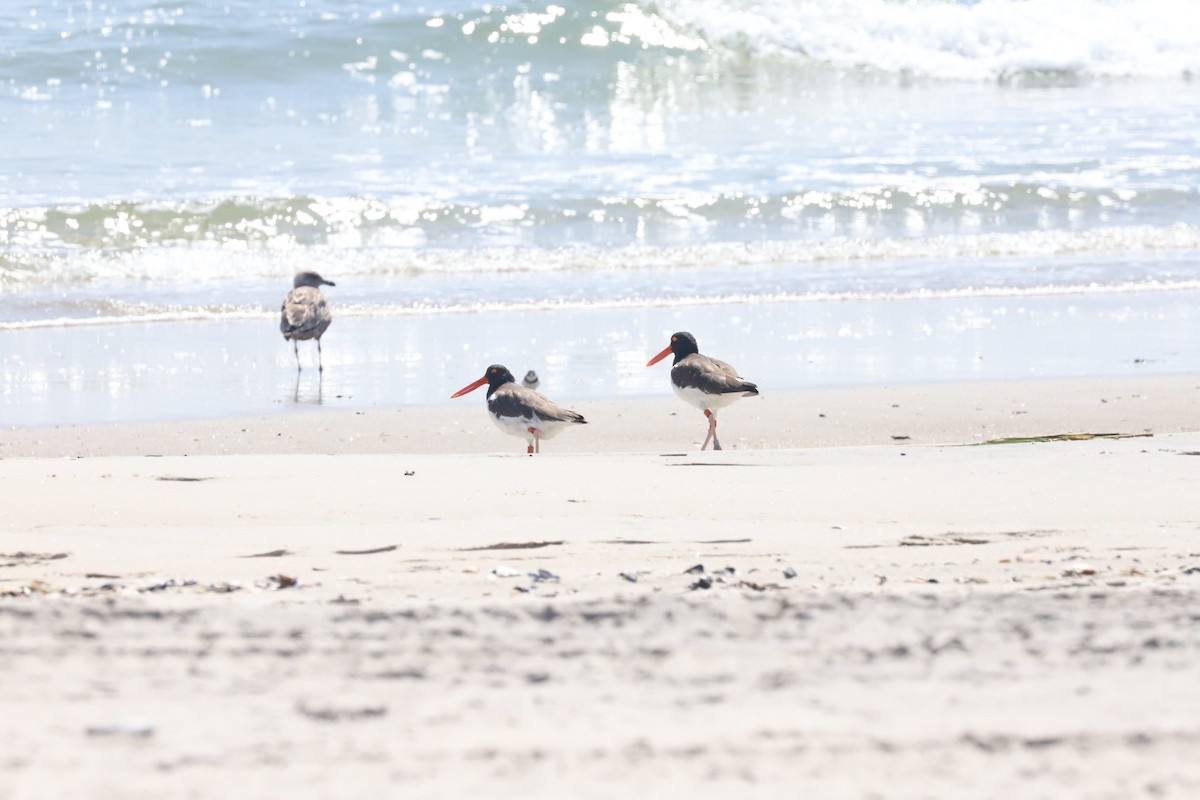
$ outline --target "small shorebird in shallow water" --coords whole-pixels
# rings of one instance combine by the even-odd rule
[[[319,371],[323,372],[320,339],[331,323],[332,313],[319,287],[323,285],[336,286],[334,282],[323,279],[317,272],[305,271],[297,274],[294,279],[294,288],[286,295],[281,310],[280,328],[284,338],[293,342],[298,372],[302,369],[298,353],[298,341],[316,339]]]
[[[452,399],[466,394],[486,384],[488,388],[487,403],[489,414],[498,427],[504,432],[527,439],[527,453],[531,455],[540,451],[540,440],[552,438],[567,426],[574,424],[586,424],[586,420],[579,414],[560,406],[536,391],[517,384],[511,372],[503,365],[493,365],[488,367],[483,376],[453,394]]]
[[[526,388],[531,389],[535,389],[539,386],[540,380],[538,376],[534,370],[529,369],[522,380],[522,385]]]
[[[671,375],[672,388],[684,401],[702,410],[708,419],[708,432],[701,449],[705,451],[711,439],[714,450],[722,450],[716,431],[717,423],[716,412],[742,397],[758,395],[757,385],[739,377],[736,370],[729,364],[699,353],[694,335],[686,331],[673,334],[669,345],[647,362],[647,367],[654,365],[669,355],[675,354]]]

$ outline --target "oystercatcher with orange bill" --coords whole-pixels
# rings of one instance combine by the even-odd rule
[[[488,384],[487,403],[489,414],[498,427],[504,432],[527,439],[527,453],[531,455],[540,451],[540,440],[552,438],[568,426],[575,424],[586,424],[584,417],[555,403],[543,395],[517,383],[513,375],[506,367],[497,364],[488,367],[483,377],[455,392],[450,398],[457,398]]]
[[[756,384],[742,379],[731,365],[699,353],[695,338],[690,332],[678,332],[673,334],[669,345],[647,362],[648,368],[674,353],[674,359],[671,371],[671,384],[676,394],[686,402],[702,410],[709,421],[708,432],[701,449],[705,451],[711,439],[714,450],[722,450],[716,431],[717,423],[716,412],[742,397],[759,395]]]

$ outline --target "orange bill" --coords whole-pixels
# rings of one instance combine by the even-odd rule
[[[464,387],[451,395],[451,399],[459,397],[473,391],[478,388],[488,383],[488,379],[486,375],[485,376]]]
[[[646,366],[649,367],[659,362],[672,353],[672,349],[671,345],[669,345],[647,362]]]

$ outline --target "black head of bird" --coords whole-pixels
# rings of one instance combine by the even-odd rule
[[[504,365],[495,364],[489,366],[482,377],[452,394],[451,399],[456,398],[466,394],[486,384],[489,388],[487,394],[489,398],[500,386],[516,381],[513,375]]]
[[[298,288],[302,286],[307,286],[318,289],[323,285],[336,286],[336,284],[323,278],[317,273],[313,271],[304,271],[295,275],[294,280],[294,288]]]
[[[688,356],[699,352],[695,337],[690,332],[677,332],[671,336],[669,345],[647,362],[646,366],[651,366],[664,359],[667,355],[674,354],[673,364]]]

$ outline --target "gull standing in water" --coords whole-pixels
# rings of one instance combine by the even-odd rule
[[[286,295],[281,310],[280,328],[284,338],[293,342],[298,372],[302,369],[298,353],[298,341],[316,339],[318,353],[318,370],[323,373],[320,339],[331,323],[332,313],[319,287],[323,285],[336,286],[334,282],[323,279],[317,272],[305,271],[297,274],[294,279],[294,288]]]
[[[654,365],[669,355],[674,354],[671,376],[672,387],[677,395],[686,402],[702,410],[709,421],[708,432],[701,449],[705,451],[711,439],[714,450],[722,450],[716,431],[717,423],[716,412],[744,396],[755,396],[759,394],[756,384],[746,381],[737,375],[737,371],[729,364],[699,353],[697,343],[693,335],[687,332],[678,332],[672,335],[669,345],[647,362],[647,367]]]
[[[527,454],[532,455],[540,450],[540,440],[554,437],[564,428],[573,424],[587,424],[582,415],[558,405],[540,393],[517,384],[513,375],[506,367],[497,364],[489,367],[481,378],[454,393],[452,399],[466,394],[484,385],[488,384],[487,403],[490,417],[501,430],[511,435],[523,437],[527,440]]]

